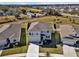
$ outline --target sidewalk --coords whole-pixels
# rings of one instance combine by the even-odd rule
[[[68,45],[63,45],[63,53],[65,57],[77,57],[77,55],[74,47],[66,46]]]
[[[34,44],[30,44],[28,48],[27,54],[26,57],[39,57],[39,46]]]
[[[19,53],[21,54],[16,54],[4,56],[2,57],[26,57],[26,53]]]

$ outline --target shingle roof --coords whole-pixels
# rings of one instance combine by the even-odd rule
[[[31,24],[28,30],[29,31],[37,31],[46,30],[50,30],[48,29],[52,30],[52,24],[49,22],[35,22],[31,23]]]

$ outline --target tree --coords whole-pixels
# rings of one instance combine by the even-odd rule
[[[75,19],[73,19],[73,23],[75,23]]]
[[[54,14],[56,16],[62,16],[59,12],[55,11]]]
[[[55,10],[50,8],[48,8],[47,11],[47,15],[53,15]]]
[[[56,24],[54,24],[54,28],[56,29]]]
[[[19,14],[16,14],[15,17],[16,18],[18,19],[20,16]]]
[[[47,11],[47,15],[52,15],[57,16],[61,16],[61,14],[57,11],[51,8],[48,8]]]
[[[27,10],[23,9],[21,10],[24,15],[26,12],[26,11]]]
[[[8,10],[9,9],[2,9],[3,12],[4,10],[5,14]]]

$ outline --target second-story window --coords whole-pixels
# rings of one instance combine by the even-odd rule
[[[50,36],[46,36],[46,38],[50,38]]]
[[[38,33],[35,34],[38,35]]]
[[[28,34],[31,35],[31,33]]]
[[[46,32],[49,33],[49,31]]]
[[[33,33],[32,34],[33,36]]]
[[[43,31],[40,32],[43,33]]]

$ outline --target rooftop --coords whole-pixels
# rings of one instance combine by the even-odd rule
[[[11,38],[18,39],[20,32],[21,28],[19,24],[12,24],[11,26],[1,33],[0,34],[0,40],[7,40],[5,39],[10,38],[13,39]]]
[[[64,37],[71,34],[73,35],[77,33],[76,32],[72,25],[60,25],[60,27],[61,37]]]
[[[67,43],[65,42],[73,44],[77,41],[79,40],[79,38],[75,38],[78,37],[74,35],[77,34],[77,33],[73,27],[72,25],[60,25],[60,32],[63,43]]]
[[[31,24],[28,30],[29,31],[35,31],[48,30],[52,30],[52,26],[50,22],[44,23],[46,22],[35,22],[31,23]]]

